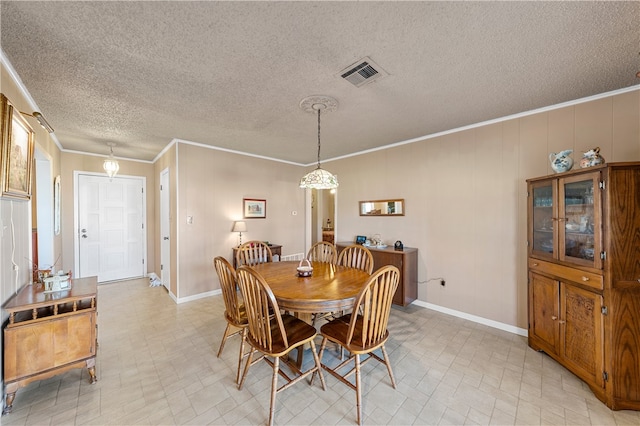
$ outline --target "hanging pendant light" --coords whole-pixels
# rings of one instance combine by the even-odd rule
[[[104,160],[103,167],[104,170],[107,174],[111,180],[115,176],[119,169],[119,163],[115,158],[113,154],[113,146],[115,146],[115,143],[107,143],[110,147],[110,156]]]
[[[300,107],[307,112],[317,112],[318,122],[318,137],[317,160],[317,168],[303,177],[300,182],[300,188],[319,189],[334,189],[338,187],[338,181],[337,177],[326,170],[322,169],[320,163],[321,138],[320,137],[321,131],[320,119],[321,111],[330,112],[336,110],[338,105],[336,100],[330,97],[324,96],[313,96],[303,99],[300,104]]]

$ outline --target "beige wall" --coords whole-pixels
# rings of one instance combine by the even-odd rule
[[[484,126],[393,148],[324,164],[325,168],[339,175],[337,241],[351,241],[358,235],[380,234],[387,244],[402,240],[405,246],[419,248],[419,301],[525,329],[527,325],[526,222],[526,178],[551,174],[548,153],[568,149],[574,149],[573,159],[578,162],[585,150],[598,146],[607,161],[640,161],[640,91],[634,91]],[[358,200],[404,198],[406,202],[406,215],[402,217],[359,217]],[[443,276],[447,286],[441,287],[438,280],[428,281]]]
[[[2,304],[18,291],[23,286],[31,281],[31,274],[33,269],[31,247],[31,214],[35,209],[35,199],[28,201],[5,199],[0,199],[0,228],[2,237],[0,241],[0,304]],[[24,116],[31,126],[35,133],[35,141],[36,149],[51,161],[52,178],[60,172],[60,151],[50,136],[33,117]],[[28,113],[33,111],[28,101],[23,95],[2,62],[0,60],[0,90],[12,103],[18,110]],[[61,238],[57,235],[54,240],[54,259],[61,253]],[[13,266],[14,262],[17,266],[17,272]],[[6,313],[2,312],[2,321]]]
[[[266,219],[246,219],[248,232],[243,233],[243,241],[253,240],[268,241],[282,245],[282,255],[304,252],[304,208],[305,192],[298,187],[299,180],[304,172],[303,168],[289,164],[235,154],[188,144],[180,143],[177,147],[178,180],[177,185],[177,215],[175,221],[177,225],[178,291],[177,298],[181,299],[218,289],[219,285],[212,264],[213,257],[220,255],[230,260],[232,247],[238,243],[238,234],[230,232],[234,221],[243,219],[243,198],[266,199]],[[193,224],[187,225],[187,216],[193,216]]]
[[[74,253],[76,241],[76,233],[74,227],[74,172],[78,171],[104,174],[103,164],[105,157],[63,152],[61,158],[61,204],[62,216],[61,221],[62,249],[62,270],[75,270],[75,264]],[[156,177],[154,171],[154,164],[148,163],[122,160],[118,160],[120,166],[118,176],[134,176],[146,178],[147,234],[147,272],[154,272],[156,267],[155,246],[156,235],[154,230],[156,229],[155,198]]]

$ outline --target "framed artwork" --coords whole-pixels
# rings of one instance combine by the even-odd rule
[[[0,94],[0,133],[1,137],[0,154],[0,166],[2,182],[1,187],[1,196],[26,200],[30,200],[31,192],[31,177],[33,165],[33,156],[35,135],[33,130],[20,113],[3,94]]]
[[[266,218],[266,200],[257,199],[253,199],[243,198],[243,216],[245,219],[252,218]]]

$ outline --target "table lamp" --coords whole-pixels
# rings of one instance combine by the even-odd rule
[[[239,232],[239,245],[242,245],[242,232],[246,232],[247,231],[246,222],[242,221],[235,221],[233,227],[232,232]]]

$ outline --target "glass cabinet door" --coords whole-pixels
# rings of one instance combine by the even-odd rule
[[[557,250],[557,237],[554,237],[554,226],[557,208],[555,184],[556,183],[552,180],[532,184],[530,205],[532,221],[530,223],[531,228],[530,245],[530,251],[538,256],[549,257],[554,257]]]
[[[600,178],[600,172],[596,172],[588,174],[559,179],[559,211],[558,221],[559,243],[559,259],[601,269],[602,261],[600,257],[601,247],[601,198],[599,186]]]

